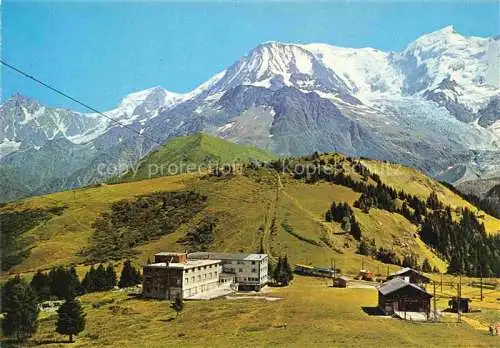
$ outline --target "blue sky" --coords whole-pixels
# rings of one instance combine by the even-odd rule
[[[488,36],[499,34],[499,2],[484,2],[403,2],[380,1],[360,2],[257,2],[145,2],[141,3],[112,1],[74,2],[22,1],[2,0],[2,55],[3,59],[97,108],[107,110],[117,105],[123,96],[134,91],[160,85],[173,92],[187,92],[228,66],[261,42],[271,40],[302,43],[319,42],[351,47],[373,47],[384,50],[399,50],[419,36],[451,24],[463,35]],[[2,68],[2,101],[17,92],[32,97],[52,106],[61,106],[83,111],[83,108],[37,85],[31,81]]]

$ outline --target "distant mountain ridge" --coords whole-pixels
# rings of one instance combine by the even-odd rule
[[[171,138],[203,131],[241,144],[254,145],[281,155],[300,155],[314,152],[341,152],[351,156],[361,156],[403,163],[450,182],[492,177],[500,173],[500,113],[498,99],[500,94],[498,37],[484,38],[462,36],[450,26],[418,38],[400,52],[384,52],[370,48],[345,48],[322,44],[294,44],[267,42],[258,46],[232,65],[189,93],[178,94],[156,87],[130,94],[117,107],[106,114],[140,133],[164,143]],[[22,96],[14,96],[0,107],[0,168],[6,171],[18,170],[22,184],[34,194],[80,186],[104,180],[110,176],[98,174],[96,167],[102,165],[126,169],[160,145],[98,115],[77,113],[70,110],[49,108]],[[65,150],[56,155],[63,168],[46,160],[54,157],[54,145],[66,138]],[[33,171],[26,167],[35,164],[46,171],[43,176],[31,177]]]

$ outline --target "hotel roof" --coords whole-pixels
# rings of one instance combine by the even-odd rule
[[[266,258],[268,254],[259,254],[237,253],[232,253],[210,252],[194,252],[189,254],[188,253],[188,258],[195,259],[208,259],[231,260],[239,260],[256,261],[260,261]]]
[[[213,259],[208,259],[210,260],[189,260],[185,263],[166,263],[164,262],[148,264],[146,267],[161,268],[173,268],[188,269],[202,266],[206,266],[220,263],[222,261]]]

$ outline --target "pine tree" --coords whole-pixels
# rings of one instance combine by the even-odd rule
[[[5,314],[2,324],[3,333],[7,336],[15,337],[18,342],[24,342],[35,333],[38,327],[37,322],[39,311],[38,306],[38,302],[36,293],[31,286],[18,276],[7,282],[2,290],[3,307],[2,310]]]
[[[424,260],[422,264],[422,271],[425,272],[429,273],[432,272],[432,268],[430,264],[428,259],[427,258],[425,259]]]
[[[369,249],[368,245],[365,240],[366,239],[362,239],[359,244],[357,252],[362,255],[368,256],[369,254]]]
[[[442,204],[439,200],[437,195],[435,191],[431,192],[426,202],[428,207],[433,210],[437,210],[442,209]]]
[[[107,288],[108,289],[112,289],[116,286],[117,280],[117,276],[114,268],[112,264],[111,263],[107,266],[106,270]]]
[[[351,225],[349,217],[345,216],[342,220],[341,225],[342,230],[345,232],[350,232],[351,230]]]
[[[56,332],[65,335],[69,335],[69,342],[73,342],[73,335],[76,335],[85,329],[85,314],[81,305],[80,302],[73,297],[69,297],[61,306],[58,311],[58,319],[56,325]]]
[[[403,260],[403,267],[413,268],[414,269],[418,269],[418,261],[416,255],[410,254],[409,254],[405,256]]]
[[[96,291],[95,276],[95,269],[93,265],[92,264],[89,270],[82,281],[82,285],[86,292],[91,292]]]
[[[95,284],[96,290],[100,291],[107,290],[107,282],[108,284],[107,278],[107,274],[103,264],[100,264],[96,270],[95,275]]]
[[[353,216],[351,220],[351,226],[350,233],[356,240],[360,240],[362,235],[359,223],[357,221]]]
[[[133,286],[140,283],[142,279],[140,272],[133,267],[130,260],[126,260],[124,263],[120,278],[118,285],[121,289],[122,288]]]
[[[278,261],[276,265],[273,270],[273,279],[278,283],[281,281],[279,280],[283,277],[281,275],[283,267],[282,264],[282,258],[280,257],[278,257]]]
[[[50,293],[57,298],[62,299],[66,297],[69,291],[70,285],[69,278],[67,273],[64,267],[60,266],[52,269],[49,273],[49,279]]]
[[[184,303],[180,295],[181,294],[177,294],[176,298],[171,302],[170,307],[171,308],[176,311],[176,316],[178,316],[180,312],[184,309]]]
[[[71,266],[67,271],[68,283],[67,281],[68,287],[65,294],[64,295],[65,298],[83,294],[84,290],[79,279],[74,266]]]
[[[288,259],[286,255],[285,256],[282,263],[283,267],[288,279],[287,283],[293,280],[293,271],[288,261]]]
[[[50,297],[50,289],[49,278],[47,274],[42,272],[41,270],[38,270],[36,274],[34,275],[30,284],[30,285],[34,290],[36,293],[38,297],[39,301],[45,301],[49,299]]]

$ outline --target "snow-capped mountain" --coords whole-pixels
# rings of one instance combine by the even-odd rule
[[[268,42],[259,45],[232,65],[189,93],[178,94],[156,87],[130,94],[114,109],[106,112],[108,116],[146,135],[147,139],[98,114],[85,114],[43,106],[25,97],[15,96],[4,103],[0,110],[0,169],[19,170],[22,184],[31,191],[42,192],[88,184],[114,174],[97,173],[96,166],[113,164],[122,169],[134,163],[158,145],[148,139],[167,140],[172,137],[202,131],[242,143],[253,144],[284,155],[309,153],[315,151],[338,151],[351,155],[385,159],[410,165],[451,182],[477,177],[488,177],[500,174],[500,113],[498,101],[500,94],[500,38],[463,37],[450,26],[418,38],[400,52],[385,52],[371,48],[346,48],[317,43],[307,44]],[[45,167],[44,157],[51,157],[56,152],[64,168],[53,165],[42,178],[24,167],[28,161]]]

